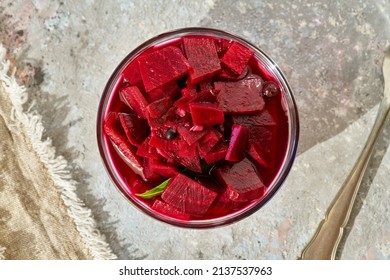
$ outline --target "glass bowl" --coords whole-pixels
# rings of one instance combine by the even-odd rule
[[[131,204],[148,215],[158,220],[172,225],[189,228],[209,228],[233,223],[252,214],[264,206],[282,186],[291,168],[296,155],[299,135],[299,129],[298,114],[292,91],[284,75],[275,62],[259,48],[242,38],[220,30],[196,27],[176,30],[159,35],[145,42],[128,54],[117,67],[110,77],[102,94],[97,116],[97,138],[99,150],[105,167],[115,186]],[[240,43],[254,52],[254,56],[258,63],[258,67],[280,86],[280,99],[286,117],[284,141],[279,148],[284,151],[271,179],[267,183],[267,188],[263,196],[230,213],[218,216],[190,219],[184,219],[167,216],[153,210],[148,202],[134,195],[133,185],[138,184],[137,176],[122,162],[103,130],[104,121],[111,110],[120,110],[118,94],[118,90],[123,84],[123,72],[127,71],[127,66],[141,54],[152,47],[170,44],[181,40],[185,36],[195,36],[210,37],[216,40],[221,39]]]

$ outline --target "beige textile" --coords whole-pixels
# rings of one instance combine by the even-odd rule
[[[42,130],[39,117],[26,114],[22,111],[22,100],[26,94],[8,74],[7,66],[3,61],[0,77],[0,259],[111,259],[115,258],[109,247],[96,229],[94,222],[89,211],[75,195],[75,187],[70,175],[66,168],[66,162],[61,158],[55,157],[55,152],[50,143],[41,141]]]

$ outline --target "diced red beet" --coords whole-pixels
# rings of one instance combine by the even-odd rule
[[[191,145],[195,143],[206,134],[206,132],[205,130],[199,131],[192,131],[188,128],[183,126],[179,126],[177,129],[182,138],[186,141],[188,145]]]
[[[221,72],[217,75],[217,79],[230,80],[238,80],[238,77],[241,75],[236,74],[230,70],[227,66],[223,65],[222,68]]]
[[[212,90],[206,90],[208,91],[203,91],[195,94],[193,95],[186,95],[177,100],[173,105],[177,107],[188,112],[190,112],[189,104],[199,102],[215,103],[216,99],[216,94],[220,91]]]
[[[213,204],[212,204],[207,213],[209,214],[213,214],[215,213],[219,215],[226,213],[232,213],[230,212],[236,209],[237,209],[245,203],[245,201],[235,201],[229,198],[229,191],[226,190],[221,193],[219,193]]]
[[[174,207],[180,211],[194,216],[200,216],[206,213],[208,209],[213,202],[217,195],[217,193],[209,189],[195,181],[184,175],[179,173],[170,180],[165,189],[161,197],[165,202]]]
[[[193,153],[191,153],[191,156],[184,154],[192,151],[180,151],[183,147],[183,143],[186,144],[187,149],[189,147],[184,140],[177,138],[173,140],[168,140],[162,139],[156,136],[152,136],[149,142],[149,144],[157,149],[161,154],[169,159],[190,169],[196,172],[201,172],[200,161],[198,157],[192,157]],[[184,158],[183,155],[187,155]]]
[[[197,93],[196,83],[192,83],[190,79],[191,78],[188,78],[186,83],[186,87],[188,91],[188,92],[189,95],[193,95]]]
[[[232,42],[231,40],[220,39],[215,41],[217,52],[219,57],[222,58],[229,48],[231,46]],[[222,64],[221,66],[223,66]]]
[[[164,150],[156,148],[157,153],[162,157],[167,160],[168,163],[176,163],[175,159],[172,155],[165,152]]]
[[[201,92],[204,91],[209,91],[214,89],[212,81],[212,79],[210,78],[203,80],[199,83],[200,90]]]
[[[225,160],[233,162],[237,162],[243,159],[245,149],[246,149],[248,144],[249,134],[250,132],[248,127],[235,124],[232,127],[232,129],[229,146],[227,151],[226,153]]]
[[[184,220],[188,220],[190,219],[190,215],[187,214],[180,211],[176,208],[170,205],[159,199],[156,199],[153,204],[152,207],[152,209],[158,212],[168,216],[171,217],[173,217]]]
[[[273,126],[277,124],[275,120],[275,117],[271,115],[267,109],[266,107],[265,109],[260,112],[256,114],[250,115],[241,115],[233,116],[233,123],[236,124],[244,125],[250,128],[256,129],[256,127],[263,126]]]
[[[191,101],[193,97],[190,95],[183,95],[182,97],[177,100],[174,104],[174,106],[182,110],[189,112],[189,104]]]
[[[165,178],[170,178],[174,176],[178,173],[177,168],[175,165],[167,163],[160,161],[151,161],[150,163],[150,167],[152,171],[160,175]]]
[[[210,190],[215,192],[219,194],[223,192],[224,192],[225,188],[216,183],[214,180],[208,177],[200,176],[193,178],[193,180],[195,180],[197,182]]]
[[[217,96],[217,101],[219,106],[225,113],[232,114],[251,114],[260,112],[264,107],[265,103],[261,95],[261,88],[263,83],[262,79],[258,78],[247,78],[234,82],[215,82],[215,88],[220,90]]]
[[[155,135],[152,135],[149,142],[150,146],[154,147],[161,156],[172,162],[175,162],[178,156],[179,147],[178,146],[178,141],[174,140],[169,140],[163,139]]]
[[[145,118],[146,118],[146,115],[145,110],[149,103],[147,101],[139,89],[135,86],[131,86],[123,88],[120,91],[120,98],[122,102],[123,102],[135,111],[140,117]]]
[[[198,147],[196,143],[189,145],[182,139],[178,141],[178,143],[179,149],[177,154],[176,161],[189,169],[196,172],[200,173],[202,172],[201,168],[200,161],[198,154]]]
[[[146,118],[151,130],[151,133],[153,133],[157,130],[159,130],[164,126],[166,118],[162,117],[163,118],[154,118],[150,117],[148,112],[146,110]]]
[[[128,82],[131,86],[137,86],[142,92],[144,89],[144,87],[142,79],[137,61],[133,61],[133,62],[129,64],[130,65],[126,67],[123,73],[124,77],[124,81]]]
[[[200,161],[199,157],[189,158],[183,158],[180,157],[176,158],[175,162],[177,162],[187,168],[195,172],[200,173],[202,172]]]
[[[174,46],[168,46],[163,48],[155,50],[152,52],[141,55],[138,59],[140,72],[146,91],[149,92],[157,88],[175,80],[184,75],[188,72],[190,66],[187,60],[181,52],[180,49]]]
[[[135,146],[138,147],[142,144],[149,134],[149,128],[147,122],[143,119],[133,114],[131,114],[119,113],[119,119],[121,124],[130,143]]]
[[[150,117],[153,118],[159,118],[165,114],[168,110],[168,109],[172,107],[172,101],[170,97],[168,96],[161,99],[155,101],[149,104],[146,108]]]
[[[187,58],[191,66],[189,73],[190,77],[192,83],[197,83],[206,78],[212,77],[215,73],[219,72],[221,68],[220,63],[216,49],[215,44],[213,40],[208,38],[184,37],[183,40],[183,44]]]
[[[213,191],[217,193],[217,197],[207,211],[207,215],[222,215],[226,214],[239,207],[243,204],[243,202],[235,201],[231,200],[229,197],[225,187],[218,185],[214,180],[204,177],[197,177],[193,179],[195,180],[204,186]]]
[[[155,89],[146,94],[147,99],[150,103],[165,97],[170,96],[171,100],[175,100],[180,94],[180,89],[175,81],[171,82],[170,82],[165,85]]]
[[[149,135],[139,147],[136,153],[137,156],[146,157],[148,158],[157,160],[162,159],[161,155],[158,153],[155,147],[149,145],[149,143],[151,136]]]
[[[136,148],[129,143],[125,136],[124,136],[117,130],[118,124],[118,118],[116,113],[111,112],[106,118],[104,122],[103,128],[105,133],[109,138],[114,148],[122,159],[135,173],[139,175],[144,179],[145,179],[143,172],[142,162],[141,158],[136,155]]]
[[[177,139],[171,140],[166,140],[154,135],[152,135],[149,142],[149,146],[150,144],[151,146],[164,151],[168,154],[170,154],[171,153],[176,155],[178,153],[179,149],[179,142]]]
[[[190,115],[186,116],[180,117],[176,114],[176,108],[172,107],[168,109],[168,110],[164,115],[159,118],[152,118],[146,110],[147,120],[152,132],[156,130],[160,130],[162,127],[166,127],[168,124],[179,123],[182,121],[187,121],[188,118],[190,121]]]
[[[204,126],[194,125],[190,128],[190,131],[197,132],[205,131],[203,130],[205,129]]]
[[[278,137],[277,139],[278,127],[276,126],[265,126],[263,127],[256,127],[256,130],[251,131],[249,139],[249,143],[254,145],[257,153],[261,158],[267,162],[267,164],[262,166],[268,167],[272,169],[275,167],[275,157],[273,156],[276,152],[278,147]]]
[[[247,152],[248,156],[255,162],[266,168],[268,168],[270,165],[271,164],[267,161],[268,157],[268,153],[264,154],[265,150],[259,148],[259,145],[252,143],[250,143]]]
[[[172,127],[176,129],[176,131],[179,126],[190,126],[191,124],[191,118],[190,114],[185,114],[183,115],[177,114],[177,108],[173,107],[168,111],[167,116],[168,114],[165,124],[166,127]]]
[[[189,88],[185,88],[181,89],[182,98],[183,97],[189,97],[191,95],[188,89]]]
[[[143,168],[144,174],[146,181],[152,182],[156,182],[161,181],[163,180],[162,176],[154,172],[151,166],[153,160],[145,157],[144,159],[143,157]]]
[[[188,145],[186,141],[182,140],[180,140],[179,143],[179,149],[178,153],[179,157],[186,158],[194,158],[198,156],[197,144]]]
[[[230,70],[227,66],[223,65],[222,64],[222,69],[220,73],[216,76],[216,79],[221,80],[219,79],[235,81],[243,79],[248,75],[250,71],[248,66],[245,67],[240,75],[237,74]]]
[[[249,159],[245,158],[238,163],[232,164],[227,164],[214,170],[213,174],[215,175],[219,183],[225,187],[229,198],[235,201],[249,201],[261,197],[265,191],[265,187],[258,175],[254,167]]]
[[[211,164],[220,160],[224,159],[226,155],[228,149],[228,145],[223,141],[221,141],[220,144],[218,144],[203,158],[207,164]]]
[[[216,96],[219,92],[219,90],[213,89],[209,90],[202,91],[192,96],[191,103],[200,102],[215,103],[216,101]]]
[[[213,128],[208,128],[206,134],[198,141],[198,145],[199,157],[204,158],[219,141],[223,138],[221,134],[216,130]]]
[[[253,56],[254,52],[254,51],[250,50],[239,43],[238,42],[234,42],[229,48],[223,57],[222,56],[221,62],[227,66],[235,73],[239,75],[241,74],[243,70],[248,64],[249,59]]]
[[[113,139],[116,138],[125,138],[123,129],[120,123],[119,118],[119,113],[115,112],[109,112],[107,116],[105,118],[103,123],[103,127],[104,131],[109,137]],[[115,141],[117,140],[112,140]]]
[[[192,103],[190,104],[189,105],[191,114],[194,125],[205,126],[211,126],[219,124],[222,124],[224,121],[224,114],[222,110],[218,108],[218,106],[214,104],[210,103]]]

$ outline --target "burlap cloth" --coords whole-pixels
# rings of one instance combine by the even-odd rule
[[[41,141],[43,128],[38,114],[23,111],[22,106],[28,96],[23,87],[18,85],[10,72],[9,62],[5,60],[5,49],[0,45],[0,259],[113,259],[115,256],[96,228],[90,212],[77,197],[75,193],[76,183],[72,179],[65,160],[55,156],[55,152],[49,141]]]

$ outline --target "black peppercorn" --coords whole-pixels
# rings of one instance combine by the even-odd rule
[[[177,137],[177,133],[176,129],[172,128],[170,128],[165,132],[165,136],[167,140],[172,140],[176,138]]]

